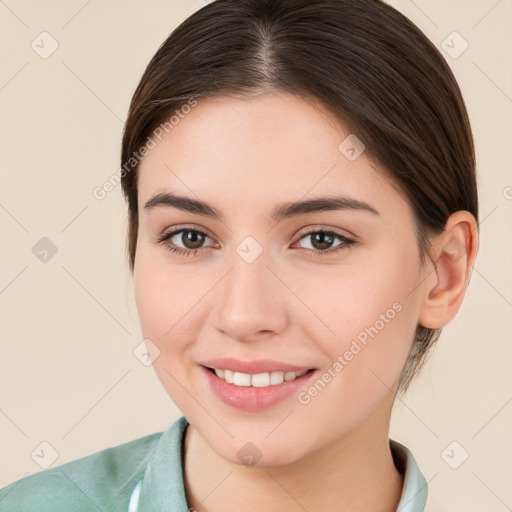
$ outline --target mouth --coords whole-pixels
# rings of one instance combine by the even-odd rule
[[[205,379],[205,385],[220,401],[229,406],[242,410],[253,412],[263,411],[284,403],[292,405],[292,399],[304,388],[308,386],[315,377],[317,370],[312,368],[302,368],[295,366],[295,370],[281,371],[275,370],[267,372],[247,373],[236,371],[229,368],[222,368],[207,366],[200,363],[199,367]]]
[[[224,381],[230,384],[241,387],[247,387],[264,388],[279,385],[285,382],[293,381],[307,374],[315,371],[315,369],[302,369],[298,371],[289,371],[285,372],[281,371],[264,372],[253,374],[240,372],[229,369],[204,366],[204,368]]]

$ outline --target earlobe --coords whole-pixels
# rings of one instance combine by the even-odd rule
[[[478,248],[478,233],[475,219],[472,214],[466,211],[457,211],[450,216],[443,231],[432,244],[432,258],[434,266],[425,270],[429,274],[425,280],[423,303],[419,319],[419,324],[430,329],[441,328],[447,324],[454,318],[460,307],[465,294]]]

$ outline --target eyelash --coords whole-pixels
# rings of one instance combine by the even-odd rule
[[[326,255],[334,254],[346,249],[355,244],[357,242],[335,231],[329,230],[317,229],[301,234],[298,241],[311,235],[319,233],[322,233],[326,235],[332,235],[343,242],[332,248],[324,251],[312,249],[304,249],[307,251],[314,257],[323,257]],[[166,233],[159,236],[155,237],[154,242],[159,244],[163,244],[167,250],[176,254],[191,257],[202,251],[205,247],[194,249],[184,249],[173,244],[171,244],[165,242],[177,234],[185,232],[191,232],[198,233],[206,237],[211,238],[205,233],[196,229],[186,228],[180,228]]]

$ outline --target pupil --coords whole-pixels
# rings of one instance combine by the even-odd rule
[[[323,232],[319,232],[319,233],[314,234],[313,238],[314,242],[313,243],[314,247],[317,242],[318,242],[320,246],[316,248],[320,249],[328,249],[330,245],[331,245],[333,241],[332,239],[333,239],[332,235]],[[324,240],[327,239],[327,241]]]
[[[192,231],[188,231],[184,233],[184,239],[183,241],[185,246],[189,248],[194,249],[201,247],[202,241],[202,236],[200,233]],[[192,243],[192,247],[189,246],[190,241]]]

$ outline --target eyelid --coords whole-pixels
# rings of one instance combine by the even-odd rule
[[[313,232],[323,231],[324,232],[334,233],[340,236],[351,239],[355,242],[359,241],[359,237],[348,230],[334,227],[327,227],[324,225],[310,225],[302,229],[294,236],[300,238],[305,235],[311,234]]]
[[[207,236],[211,239],[216,239],[209,232],[206,228],[189,225],[174,225],[174,226],[164,229],[160,235],[156,235],[156,238],[160,239],[168,236],[169,235],[174,235],[182,231],[192,231],[197,232],[203,234]]]

